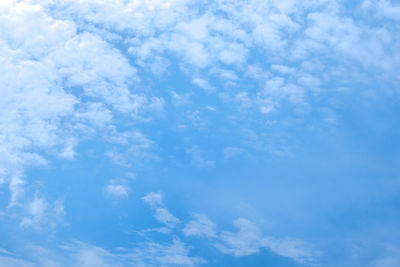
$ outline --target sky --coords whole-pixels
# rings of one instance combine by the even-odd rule
[[[400,260],[400,0],[203,0],[0,0],[0,267],[117,267],[121,266],[310,267],[399,267]]]

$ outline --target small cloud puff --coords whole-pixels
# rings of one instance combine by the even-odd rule
[[[112,180],[111,180],[108,185],[104,187],[104,191],[107,196],[122,198],[127,198],[129,195],[129,189],[127,186],[117,182],[118,181]]]

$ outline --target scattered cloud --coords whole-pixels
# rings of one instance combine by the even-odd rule
[[[164,205],[162,200],[162,196],[160,193],[156,193],[152,192],[142,198],[143,201],[151,207],[154,211],[155,212],[154,217],[159,221],[163,223],[167,226],[169,227],[173,227],[181,221],[167,210]]]
[[[177,92],[173,91],[171,91],[171,101],[174,106],[182,106],[190,104],[190,95],[188,94],[178,94]]]
[[[331,100],[350,92],[355,94],[371,82],[379,85],[374,90],[390,95],[398,91],[400,60],[399,33],[400,5],[390,0],[366,0],[348,5],[341,1],[316,0],[296,1],[214,1],[194,5],[193,1],[181,0],[112,1],[82,0],[3,0],[0,4],[0,188],[10,192],[0,195],[7,199],[5,211],[0,213],[23,229],[55,229],[63,222],[65,215],[63,200],[35,191],[36,175],[29,176],[31,167],[48,166],[59,161],[79,159],[81,145],[90,140],[98,142],[97,148],[114,163],[130,171],[146,159],[158,159],[159,132],[168,131],[169,114],[183,109],[181,116],[191,124],[182,139],[189,144],[201,131],[213,129],[210,121],[199,110],[212,110],[217,122],[216,134],[236,130],[238,142],[224,149],[221,158],[233,159],[250,149],[286,155],[291,148],[277,149],[264,129],[249,124],[280,120],[273,117],[296,117],[296,122],[315,119],[313,114],[320,113],[320,123],[337,127],[341,121]],[[252,222],[243,218],[233,221],[237,231],[216,231],[216,224],[205,215],[193,213],[193,217],[180,231],[187,237],[205,237],[223,253],[238,256],[250,255],[265,249],[301,263],[313,263],[314,252],[306,242],[291,238],[283,239],[267,236]],[[102,248],[82,243],[76,243],[65,246],[74,256],[69,266],[195,266],[205,262],[201,259],[189,256],[190,246],[174,236],[171,242],[148,242],[126,253],[112,252]],[[182,221],[166,208],[159,193],[151,193],[141,199],[154,210],[155,219],[167,226],[158,232],[171,235]],[[218,168],[218,159],[208,157],[210,149],[193,145],[182,149],[194,167],[207,169]],[[126,180],[112,180],[104,182],[103,193],[109,197],[128,198],[131,192]],[[46,266],[42,262],[35,264],[0,249],[0,266]],[[399,263],[395,256],[390,255],[375,262],[375,266],[389,266]],[[148,127],[160,113],[168,119],[153,124],[157,129]],[[181,91],[181,83],[193,90],[187,93]],[[170,79],[180,81],[173,85],[165,84]],[[58,266],[49,259],[47,266]]]
[[[215,162],[211,160],[206,159],[203,155],[203,151],[196,146],[192,146],[186,150],[189,155],[190,155],[191,159],[191,163],[195,166],[199,168],[210,168],[214,166]]]
[[[206,262],[205,260],[198,257],[193,257],[189,256],[190,247],[175,237],[170,243],[158,243],[152,242],[141,244],[140,248],[135,249],[130,253],[129,258],[133,260],[137,266],[198,266]]]
[[[200,237],[207,238],[209,245],[214,246],[223,253],[238,256],[247,256],[255,254],[264,249],[268,250],[281,256],[290,258],[295,261],[304,264],[312,265],[317,264],[317,260],[318,254],[313,246],[301,239],[289,238],[283,238],[281,239],[265,235],[258,226],[249,220],[242,218],[237,219],[232,223],[238,230],[237,232],[225,231],[218,233],[216,229],[216,224],[212,221],[204,214],[193,213],[192,216],[193,219],[186,223],[182,229],[182,233],[186,236],[191,237]],[[152,193],[142,198],[150,205],[162,205],[161,194]],[[170,235],[173,233],[167,232],[165,233]]]
[[[216,228],[215,223],[208,219],[207,215],[195,213],[191,215],[194,217],[194,220],[189,221],[182,230],[185,236],[215,237],[216,236],[215,229]]]
[[[36,193],[33,199],[29,201],[29,203],[26,208],[27,210],[27,216],[21,219],[20,227],[24,228],[27,227],[37,229],[54,229],[58,224],[63,223],[63,218],[65,214],[64,205],[63,200],[57,200],[53,203],[49,203],[45,198]]]
[[[259,228],[250,221],[243,218],[239,218],[234,221],[234,225],[238,230],[237,232],[223,231],[220,236],[216,246],[221,252],[237,256],[245,256],[254,254],[259,252],[262,248],[267,249],[281,256],[288,257],[300,263],[310,264],[315,263],[315,252],[308,243],[301,240],[293,239],[278,239],[266,236],[261,232]]]
[[[127,198],[129,195],[129,188],[125,185],[114,179],[109,181],[109,184],[104,187],[104,191],[107,196],[115,197],[120,198]]]

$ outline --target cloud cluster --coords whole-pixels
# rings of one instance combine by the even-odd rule
[[[224,120],[228,121],[248,112],[265,118],[286,107],[296,114],[309,114],[315,106],[327,114],[325,121],[334,124],[338,121],[329,102],[350,86],[356,90],[370,82],[387,84],[387,91],[398,89],[400,60],[399,32],[400,6],[386,0],[371,1],[365,0],[346,10],[346,1],[312,0],[301,1],[285,0],[213,0],[202,3],[186,0],[69,0],[2,0],[0,7],[0,190],[7,186],[11,196],[3,208],[16,217],[21,228],[53,229],[63,221],[64,208],[62,199],[49,199],[45,193],[34,190],[30,187],[25,176],[28,167],[50,165],[52,159],[72,160],[77,156],[76,148],[83,141],[96,138],[109,145],[105,154],[112,162],[125,168],[132,168],[132,159],[156,159],[157,155],[147,152],[157,144],[139,129],[138,124],[150,122],[155,114],[162,113],[166,106],[174,111],[184,109],[185,122],[193,129],[200,130],[207,128],[207,122],[201,118],[197,109],[190,110],[197,94],[223,106],[234,107]],[[239,256],[255,254],[263,248],[302,263],[312,261],[312,254],[307,244],[295,239],[277,239],[266,235],[246,218],[233,221],[237,231],[216,231],[216,224],[203,215],[193,214],[194,218],[182,228],[185,237],[204,237],[223,253]],[[197,265],[202,260],[188,255],[191,248],[177,237],[168,243],[146,242],[143,249],[134,249],[121,255],[101,248],[77,242],[63,248],[76,256],[70,266],[117,266],[133,262],[137,265]],[[172,233],[183,222],[165,207],[161,194],[152,193],[142,198],[154,210],[155,218],[165,226],[164,233]],[[206,159],[204,149],[191,143],[185,151],[194,166],[207,169],[216,165],[216,161]],[[124,181],[110,180],[103,190],[107,196],[128,198],[130,191]],[[254,130],[242,128],[238,131],[245,137],[244,143],[259,150],[264,149],[263,134],[257,135]],[[187,78],[189,88],[185,91],[154,84],[174,75]],[[36,264],[18,260],[3,252],[0,259],[5,265],[27,266]],[[236,143],[224,150],[225,159],[234,158],[245,152]],[[166,105],[169,98],[172,106]],[[213,111],[217,108],[206,106]]]
[[[38,150],[44,150],[64,158],[74,158],[74,148],[81,140],[81,136],[113,124],[113,117],[123,114],[135,119],[144,112],[162,109],[164,100],[138,90],[142,73],[152,73],[157,76],[165,74],[172,62],[176,62],[181,72],[189,76],[195,86],[211,92],[222,82],[223,99],[237,104],[239,110],[254,108],[263,114],[268,114],[279,108],[281,102],[287,101],[303,112],[307,112],[312,95],[342,74],[346,75],[346,68],[357,71],[360,76],[370,74],[370,69],[382,69],[392,74],[398,68],[400,61],[395,35],[388,32],[397,30],[388,24],[370,25],[363,14],[374,8],[370,1],[364,1],[356,10],[361,15],[358,20],[345,16],[340,1],[309,0],[298,3],[294,1],[213,1],[208,4],[195,5],[190,1],[180,0],[158,1],[77,1],[20,1],[6,0],[0,6],[1,39],[0,43],[1,65],[1,105],[3,113],[1,120],[1,173],[8,182],[12,194],[10,205],[15,205],[22,194],[24,165],[43,164],[47,161]],[[375,4],[377,17],[397,20],[398,7],[382,0]],[[258,85],[251,93],[245,86],[249,79]],[[174,103],[178,105],[187,102],[174,93]],[[349,80],[343,76],[339,83],[345,83]],[[311,60],[317,56],[322,60]],[[203,77],[216,77],[216,80]]]
[[[199,237],[206,241],[206,246],[212,246],[216,248],[221,252],[225,254],[237,256],[248,256],[260,252],[262,249],[266,249],[284,257],[288,257],[297,262],[309,265],[316,264],[316,260],[317,254],[314,248],[306,242],[300,239],[288,238],[281,239],[272,237],[266,235],[252,222],[244,218],[238,218],[232,223],[238,230],[237,232],[225,231],[218,233],[216,224],[203,214],[193,213],[192,216],[193,219],[186,223],[181,230],[184,236],[191,237]],[[174,227],[180,220],[170,213],[164,206],[162,199],[162,195],[158,193],[151,193],[141,198],[156,211],[155,218],[159,221],[163,223],[168,227]],[[170,235],[174,235],[174,231],[158,232]],[[175,235],[174,243],[177,240]]]
[[[0,171],[2,181],[8,183],[11,194],[9,207],[17,206],[25,202],[24,175],[25,168],[35,165],[43,165],[47,163],[46,156],[50,155],[71,160],[75,155],[75,146],[84,139],[94,135],[98,131],[115,138],[120,134],[113,124],[113,117],[122,114],[132,118],[138,118],[147,108],[154,109],[154,105],[159,99],[150,98],[140,93],[133,92],[132,88],[137,80],[135,68],[130,65],[128,59],[118,50],[97,34],[79,31],[74,21],[54,18],[46,11],[44,2],[36,1],[2,1],[0,8],[1,39],[0,44],[1,63],[0,76],[1,89],[0,94],[2,115],[0,119]],[[137,130],[138,141],[148,142]]]

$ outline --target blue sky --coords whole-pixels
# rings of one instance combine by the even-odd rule
[[[303,266],[400,267],[400,181],[399,177],[400,161],[400,1],[279,0],[212,0],[208,1],[166,0],[1,0],[0,8],[0,266],[14,267],[111,266],[243,266],[299,267]]]

